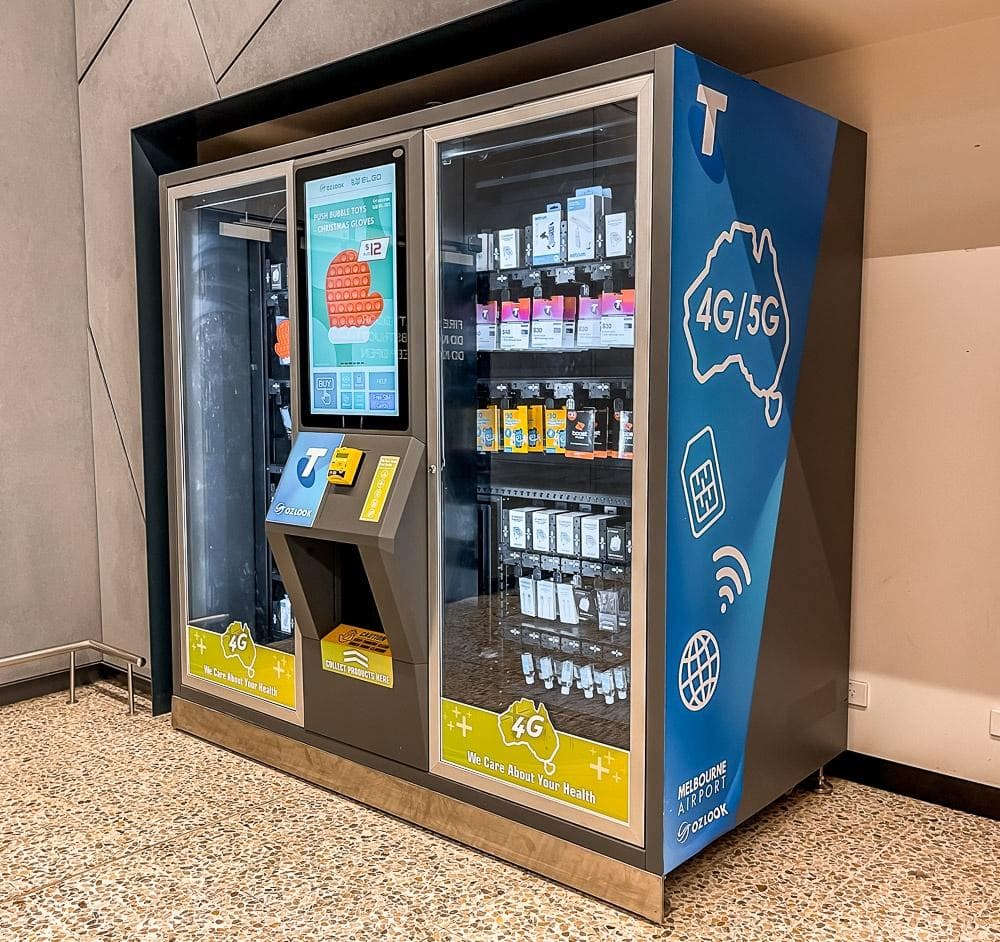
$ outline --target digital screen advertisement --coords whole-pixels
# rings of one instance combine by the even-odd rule
[[[400,414],[400,381],[398,360],[396,222],[396,166],[391,163],[305,182],[306,248],[308,278],[308,375],[311,411],[318,415],[395,417]]]

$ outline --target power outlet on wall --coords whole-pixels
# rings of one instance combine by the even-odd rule
[[[848,701],[849,705],[859,708],[867,708],[869,696],[869,684],[864,681],[850,679],[848,686]]]
[[[990,736],[1000,739],[1000,709],[993,709],[990,713]]]

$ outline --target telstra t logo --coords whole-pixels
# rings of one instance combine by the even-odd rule
[[[296,470],[299,481],[305,487],[311,487],[314,483],[316,478],[315,469],[318,462],[329,453],[327,448],[312,447],[307,449],[304,457],[299,460]]]

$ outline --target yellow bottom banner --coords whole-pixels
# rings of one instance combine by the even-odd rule
[[[295,662],[294,655],[256,644],[247,623],[233,621],[222,634],[192,626],[187,627],[188,670],[191,675],[292,710],[295,710]]]
[[[500,714],[442,698],[441,735],[441,759],[448,763],[623,823],[629,823],[629,752],[555,730],[545,705],[525,698],[516,701]]]

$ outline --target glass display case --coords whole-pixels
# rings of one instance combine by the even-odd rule
[[[437,253],[437,311],[439,440],[439,589],[437,683],[435,772],[636,842],[641,841],[645,619],[642,569],[647,302],[645,201],[648,197],[647,87],[631,81],[428,131],[434,237]]]
[[[174,383],[178,391],[175,454],[179,491],[177,553],[182,612],[184,681],[286,716],[295,709],[295,624],[288,595],[264,534],[265,515],[289,452],[292,434],[286,177],[281,169],[272,168],[221,190],[175,193],[170,217],[175,275],[175,319],[170,340],[176,348]]]

